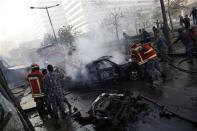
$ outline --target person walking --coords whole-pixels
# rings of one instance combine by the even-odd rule
[[[190,25],[190,17],[189,19],[188,15],[185,15],[185,16],[184,20],[183,20],[186,31],[189,31]]]
[[[150,34],[143,28],[142,30],[143,42],[144,43],[152,41],[151,40]]]
[[[188,60],[189,60],[189,63],[193,64],[192,48],[193,42],[191,37],[189,33],[190,32],[183,32],[182,29],[179,29],[178,31],[179,35],[175,41],[172,43],[174,44],[178,42],[179,41],[180,41],[184,44]]]
[[[190,14],[190,18],[192,15],[193,20],[193,24],[196,25],[197,25],[197,10],[194,6]]]
[[[152,29],[153,31],[155,39],[156,37],[156,36],[159,32],[159,31],[154,25]]]
[[[167,55],[169,50],[167,43],[167,40],[163,37],[161,35],[157,34],[155,37],[154,45],[157,50],[158,54],[165,55]]]
[[[179,15],[179,23],[181,27],[182,28],[183,28],[184,20],[183,16],[181,15]]]

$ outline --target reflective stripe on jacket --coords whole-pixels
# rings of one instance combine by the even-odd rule
[[[146,44],[141,45],[137,44],[132,45],[131,50],[131,54],[133,59],[134,58],[138,64],[139,65],[141,65],[149,61],[149,60],[154,58],[157,57],[157,53],[153,47],[146,43]]]
[[[146,43],[147,44],[143,44],[144,54],[146,55],[146,59],[148,59],[149,60],[154,58],[157,57],[157,52],[156,51],[150,44]]]
[[[28,79],[32,92],[32,97],[34,98],[43,97],[44,95],[43,90],[42,92],[43,88],[43,79],[44,77],[42,73],[38,71],[34,71],[32,72],[28,75]]]

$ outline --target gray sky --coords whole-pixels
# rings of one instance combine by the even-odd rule
[[[17,46],[17,44],[26,40],[30,40],[34,38],[34,34],[33,29],[34,24],[32,12],[29,7],[28,2],[28,0],[0,0],[0,17],[1,15],[0,24],[0,53],[7,53],[7,49],[8,51],[9,49]],[[4,42],[9,42],[13,44],[5,45]]]

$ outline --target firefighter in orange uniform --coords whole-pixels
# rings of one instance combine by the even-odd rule
[[[157,55],[157,53],[155,49],[148,43],[143,44],[143,45],[140,43],[136,43],[131,46],[131,52],[132,58],[134,58],[136,62],[137,62],[140,67],[142,71],[141,70],[142,75],[142,77],[144,73],[148,73],[148,76],[150,76],[152,80],[152,86],[154,87],[158,87],[160,84],[162,80],[161,77],[162,73],[162,69],[161,69]]]
[[[44,104],[45,106],[44,99],[44,94],[42,90],[43,90],[43,81],[44,77],[42,73],[38,70],[41,70],[39,69],[39,65],[35,64],[32,64],[31,67],[32,70],[31,73],[28,74],[27,78],[29,82],[31,88],[32,94],[32,98],[33,96],[34,100],[36,103],[37,110],[42,120],[44,119],[44,115],[45,111],[44,112],[45,108],[44,110],[45,107]]]

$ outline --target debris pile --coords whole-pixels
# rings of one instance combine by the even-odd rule
[[[89,112],[89,117],[83,118],[85,117],[81,117],[80,113],[76,113],[74,117],[76,121],[83,125],[91,124],[95,124],[96,130],[102,131],[103,130],[122,130],[123,126],[124,128],[129,123],[133,123],[137,121],[140,114],[146,114],[148,107],[145,103],[142,102],[140,97],[133,96],[132,93],[128,92],[127,93],[119,94],[113,94],[103,93],[97,97],[95,101],[92,104],[91,108]]]

